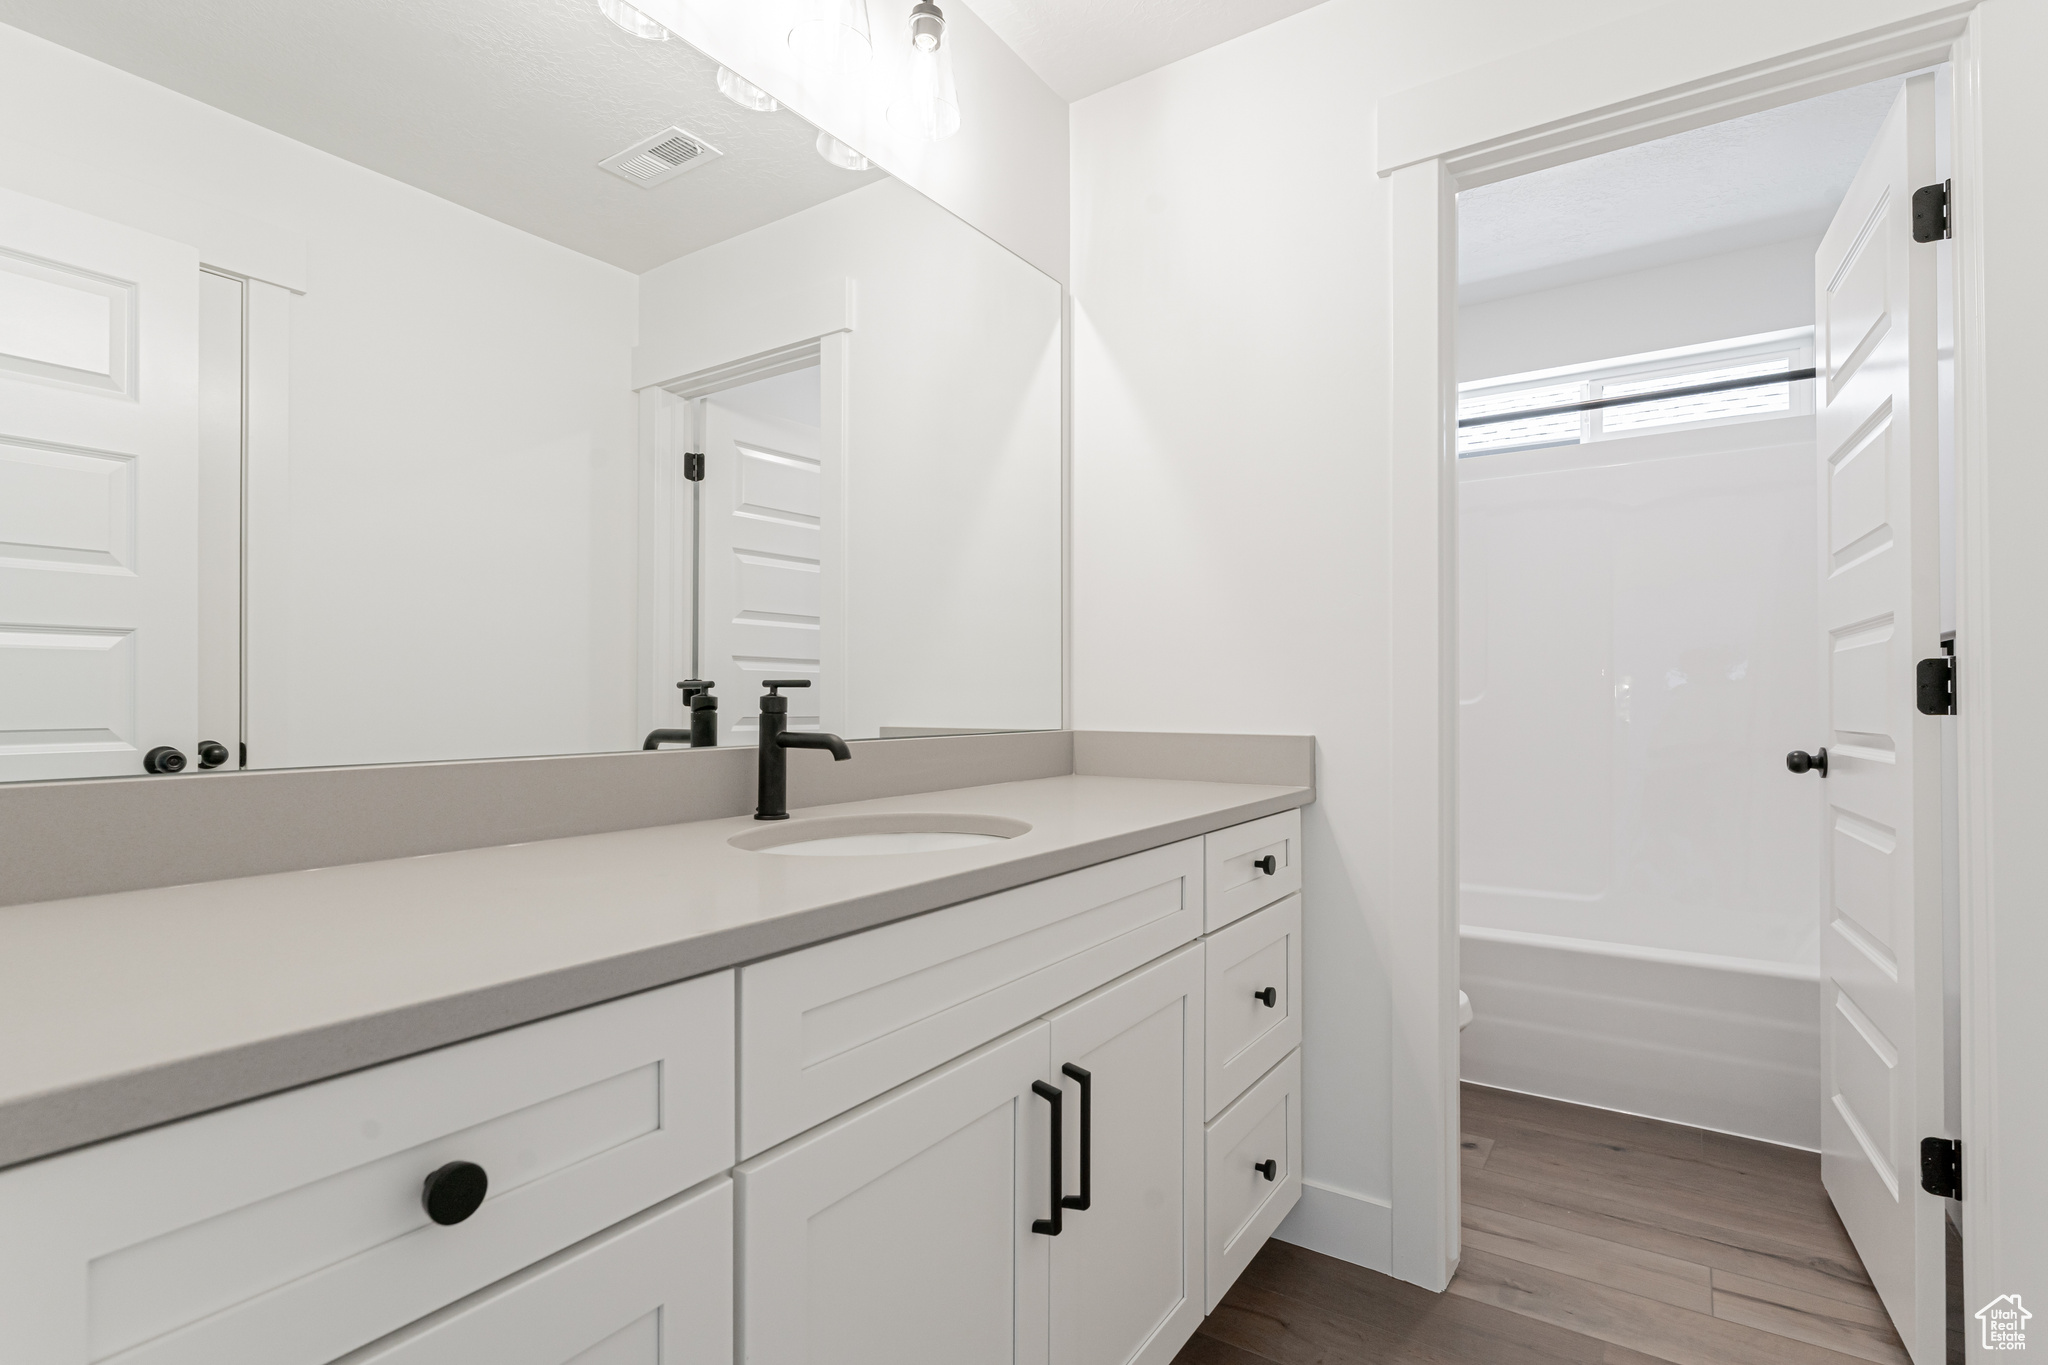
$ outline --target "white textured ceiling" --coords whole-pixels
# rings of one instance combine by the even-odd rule
[[[1902,78],[1892,78],[1470,190],[1459,194],[1460,298],[1476,302],[1770,242],[1821,236],[1896,97]]]
[[[1318,0],[970,0],[971,8],[1059,95],[1071,102],[1262,27],[1322,2]]]
[[[645,42],[612,27],[587,0],[41,0],[0,0],[0,20],[586,255],[638,272],[849,191],[883,175],[837,170],[814,154],[814,131],[794,115],[749,113],[715,91],[716,65],[680,41]],[[722,151],[721,159],[648,190],[601,171],[596,162],[674,123]]]

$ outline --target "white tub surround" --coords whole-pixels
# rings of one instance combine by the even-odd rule
[[[1469,928],[1461,934],[1461,981],[1472,1002],[1473,1021],[1461,1034],[1461,1077],[1470,1082],[1671,1121],[1811,1150],[1819,1147],[1821,991],[1815,973],[1774,964]]]
[[[796,859],[734,849],[727,840],[761,826],[741,817],[18,906],[0,912],[0,1036],[40,1041],[0,1055],[0,1164],[9,1164],[829,939],[1307,804],[1313,788],[1069,775],[798,810],[798,817],[860,811],[966,812],[1024,820],[1032,831],[996,844],[908,856]]]
[[[1782,756],[1821,732],[1822,696],[1814,638],[1812,419],[1791,417],[1461,459],[1460,746],[1462,980],[1477,1017],[1461,1038],[1462,1076],[1475,1082],[1811,1148],[1818,1142],[1817,848],[1824,792],[1785,773]]]

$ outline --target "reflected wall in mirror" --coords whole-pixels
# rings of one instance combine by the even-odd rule
[[[792,723],[855,737],[1057,727],[1060,720],[1060,287],[895,179],[827,161],[809,124],[720,94],[720,67],[683,43],[631,36],[585,0],[328,3],[0,0],[0,461],[0,780],[351,764],[639,749],[650,730],[690,726],[678,683],[714,681],[720,743],[751,743],[762,680],[796,677]],[[910,3],[876,2],[875,34],[906,31]]]

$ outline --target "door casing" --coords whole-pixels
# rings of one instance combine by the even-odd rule
[[[1391,1160],[1393,1274],[1440,1292],[1457,1270],[1460,1243],[1458,1042],[1457,659],[1456,339],[1458,191],[1940,63],[1951,63],[1955,303],[1957,620],[1964,645],[1957,696],[1958,810],[1962,855],[1963,1181],[1975,1206],[1995,1205],[1994,1171],[1978,1144],[1990,1132],[1972,1098],[1990,1087],[1989,962],[1970,945],[1981,942],[1989,864],[1977,827],[1989,829],[1985,679],[1969,663],[1986,638],[1981,538],[1985,535],[1984,247],[1978,201],[1982,155],[1981,78],[1976,5],[1817,5],[1814,24],[1841,20],[1850,31],[1819,43],[1781,24],[1782,12],[1748,0],[1697,14],[1723,34],[1741,27],[1763,51],[1718,71],[1616,101],[1592,83],[1571,90],[1563,77],[1503,91],[1469,128],[1492,122],[1474,142],[1458,147],[1460,77],[1381,101],[1378,171],[1389,188],[1388,372],[1390,476],[1390,637],[1403,643],[1390,679],[1390,771],[1402,774],[1402,800],[1391,803],[1387,903],[1434,910],[1390,917],[1386,933],[1392,1055]],[[1988,1230],[1974,1230],[1965,1204],[1966,1291],[1976,1300],[1994,1248]],[[1660,41],[1670,52],[1733,50],[1666,31]],[[1607,58],[1626,58],[1630,35],[1617,24]]]

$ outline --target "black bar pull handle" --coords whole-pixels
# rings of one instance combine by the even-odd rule
[[[1034,1233],[1057,1237],[1062,1231],[1062,1152],[1063,1134],[1062,1109],[1063,1091],[1041,1080],[1032,1082],[1032,1092],[1049,1103],[1051,1116],[1050,1181],[1050,1219],[1033,1219],[1032,1229]]]
[[[1269,986],[1253,993],[1254,998],[1260,1001],[1266,1008],[1277,1008],[1277,988]]]
[[[1261,858],[1252,860],[1252,866],[1267,875],[1275,875],[1277,871],[1277,859],[1275,855],[1269,854]]]
[[[1080,1195],[1062,1195],[1059,1202],[1065,1208],[1080,1211],[1089,1210],[1092,1199],[1092,1072],[1068,1062],[1062,1066],[1062,1073],[1076,1081],[1080,1088],[1079,1128],[1080,1132]]]
[[[1266,1181],[1271,1182],[1277,1178],[1277,1161],[1272,1158],[1261,1162],[1254,1163],[1254,1169],[1263,1176]]]

